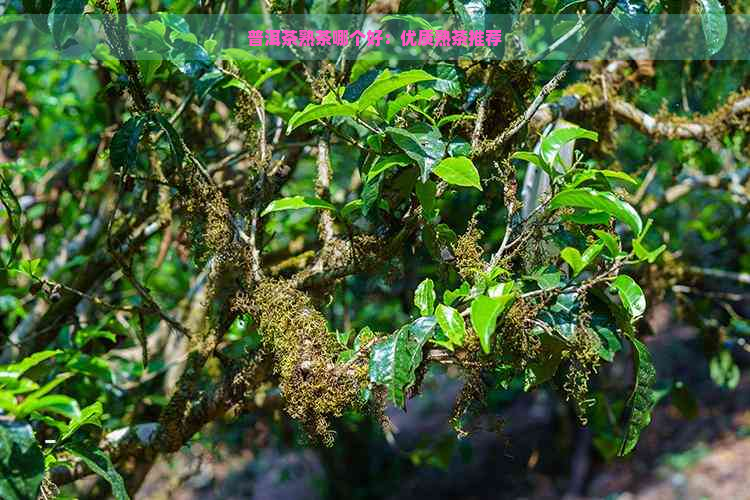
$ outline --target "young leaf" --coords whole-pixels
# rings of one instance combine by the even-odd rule
[[[618,237],[613,235],[609,233],[598,229],[594,229],[593,231],[600,239],[605,245],[612,258],[616,258],[621,254],[621,250],[619,245],[619,241]]]
[[[656,375],[649,351],[645,345],[637,339],[629,337],[633,347],[633,366],[635,374],[635,385],[626,405],[627,421],[625,432],[618,455],[623,456],[629,454],[637,443],[642,430],[650,424],[652,411],[656,403],[656,395],[653,388],[656,381]]]
[[[623,304],[631,316],[631,318],[638,318],[644,313],[646,306],[646,301],[642,290],[638,284],[630,277],[626,275],[619,275],[611,284],[612,288],[616,289]]]
[[[586,188],[576,188],[562,191],[552,198],[550,205],[551,208],[556,208],[569,206],[574,207],[580,207],[600,210],[610,214],[617,219],[628,225],[636,235],[640,234],[643,227],[641,218],[632,206],[616,197],[614,194],[607,192],[601,192]]]
[[[740,372],[739,368],[734,362],[731,354],[729,350],[724,349],[710,359],[709,366],[711,379],[720,387],[724,387],[731,390],[736,388],[740,380]]]
[[[529,162],[541,169],[546,173],[553,179],[558,175],[558,172],[550,167],[550,166],[542,157],[537,154],[530,152],[524,151],[520,151],[511,155],[510,159],[516,159]]]
[[[385,70],[378,77],[370,86],[365,89],[355,104],[359,110],[364,110],[371,106],[392,92],[399,89],[418,82],[432,80],[437,78],[422,70],[413,70],[395,73]]]
[[[594,141],[598,141],[598,133],[577,127],[570,127],[568,128],[559,128],[551,132],[541,140],[541,157],[548,165],[553,166],[562,147],[569,142],[579,139],[589,139]]]
[[[296,113],[290,118],[287,130],[287,135],[295,129],[307,123],[317,120],[341,116],[355,116],[359,110],[353,105],[345,103],[325,103],[321,104],[310,104],[303,110]]]
[[[582,255],[576,248],[571,247],[567,247],[561,251],[561,257],[570,265],[573,272],[571,277],[575,277],[577,275],[592,263],[604,247],[604,242],[597,242],[586,249]]]
[[[727,35],[727,22],[724,8],[719,0],[697,0],[701,18],[702,25],[708,53],[709,57],[715,55],[724,45]]]
[[[80,443],[69,443],[64,446],[65,449],[81,459],[91,470],[107,481],[111,485],[112,493],[116,500],[130,500],[123,480],[120,474],[116,470],[109,457],[104,451],[95,446],[87,445]]]
[[[443,160],[434,168],[433,173],[450,184],[468,187],[474,187],[481,191],[482,189],[478,172],[471,160],[465,157],[456,157],[454,158],[447,158]]]
[[[511,295],[502,296],[497,298],[492,298],[483,295],[475,298],[471,305],[470,317],[472,325],[480,341],[483,351],[488,354],[491,349],[491,339],[495,329],[498,318],[512,302],[515,297]]]
[[[13,379],[18,379],[21,375],[34,366],[63,352],[60,350],[49,350],[45,351],[40,351],[28,356],[17,363],[6,365],[0,365],[0,379],[6,378]]]
[[[45,470],[43,454],[36,440],[31,426],[24,422],[12,422],[0,419],[0,498],[7,500],[25,500],[34,499],[38,497]]]
[[[466,334],[464,321],[459,312],[455,309],[449,306],[439,304],[435,312],[436,319],[441,328],[453,345],[463,346],[465,335]]]
[[[462,285],[458,288],[452,291],[448,290],[445,291],[443,297],[443,302],[447,305],[451,305],[457,299],[463,297],[468,297],[470,293],[471,289],[470,285],[466,282],[462,282]]]
[[[335,206],[328,202],[317,198],[300,196],[291,197],[275,200],[266,207],[261,214],[261,217],[273,212],[288,210],[307,208],[312,208],[330,210],[336,210]]]
[[[434,284],[431,279],[427,278],[420,283],[415,292],[414,303],[419,309],[422,316],[428,316],[432,314],[436,297],[434,289]]]
[[[58,439],[58,442],[63,442],[72,436],[77,430],[86,425],[93,425],[99,427],[101,427],[100,419],[103,413],[103,409],[100,402],[96,402],[81,410],[80,415],[71,419],[65,430]]]

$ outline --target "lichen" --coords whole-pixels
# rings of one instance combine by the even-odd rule
[[[367,366],[366,359],[355,358],[354,362],[341,365],[335,362],[341,348],[327,328],[326,321],[322,314],[314,308],[310,298],[284,281],[263,280],[249,294],[239,294],[234,304],[235,309],[252,314],[258,323],[265,348],[272,352],[275,360],[275,372],[279,377],[279,385],[287,413],[301,422],[309,433],[329,446],[333,441],[333,433],[330,427],[330,418],[341,416],[346,410],[360,407],[359,393],[367,384]]]
[[[483,235],[482,231],[478,228],[476,218],[472,217],[465,233],[461,235],[453,245],[453,253],[455,257],[455,264],[461,277],[465,279],[473,279],[476,273],[482,270],[484,264],[482,259],[483,251],[479,242]]]

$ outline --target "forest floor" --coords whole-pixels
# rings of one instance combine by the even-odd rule
[[[376,445],[365,444],[361,455],[367,457],[371,475],[361,478],[333,476],[355,474],[352,464],[340,463],[334,472],[324,466],[325,458],[314,451],[269,446],[252,452],[253,446],[234,446],[239,451],[208,449],[199,443],[167,460],[160,460],[150,473],[136,499],[141,500],[236,500],[322,499],[333,483],[355,483],[360,498],[387,498],[391,500],[551,498],[581,499],[590,498],[661,500],[750,499],[747,480],[750,469],[750,371],[745,368],[738,388],[733,391],[718,389],[708,377],[708,363],[702,356],[694,330],[674,325],[668,309],[662,308],[650,317],[651,326],[658,333],[648,341],[661,380],[681,380],[693,390],[698,401],[697,417],[686,420],[671,403],[659,404],[635,451],[629,457],[605,463],[593,448],[588,430],[578,428],[561,433],[561,419],[554,414],[555,403],[543,392],[525,395],[512,403],[502,415],[504,423],[501,438],[495,432],[481,431],[472,435],[461,450],[452,450],[448,468],[427,466],[411,467],[393,477],[393,463],[403,463],[405,453],[413,461],[421,437],[446,435],[450,430],[447,423],[458,383],[440,379],[442,398],[418,398],[412,401],[408,412],[390,412],[397,430],[395,450],[380,437]],[[574,435],[573,452],[560,453],[560,434]],[[258,429],[252,430],[252,439],[258,441]],[[354,498],[339,491],[338,497]]]

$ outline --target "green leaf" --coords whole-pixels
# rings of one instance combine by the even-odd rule
[[[149,120],[146,115],[139,115],[131,118],[117,130],[110,144],[110,157],[113,168],[119,170],[123,173],[135,166],[137,159],[137,148],[141,137]]]
[[[609,315],[598,312],[591,315],[590,326],[593,331],[597,334],[600,340],[600,345],[599,354],[601,358],[608,362],[612,362],[616,353],[621,350],[622,345],[617,335],[617,327],[612,323],[612,319]]]
[[[0,258],[0,266],[5,267],[10,267],[15,260],[18,247],[20,245],[23,225],[21,219],[23,211],[18,200],[6,179],[0,173],[0,202],[4,208],[7,220],[7,225],[6,236],[10,242],[10,254],[7,263],[3,263]]]
[[[436,294],[434,290],[434,284],[431,279],[427,278],[420,283],[415,292],[414,303],[419,309],[422,316],[428,316],[432,314],[436,298]]]
[[[727,35],[727,22],[724,8],[719,0],[697,0],[701,18],[708,55],[712,56],[718,52],[724,45]]]
[[[117,471],[106,453],[95,445],[88,445],[81,443],[67,443],[64,448],[79,458],[94,472],[111,484],[112,493],[116,500],[130,500],[123,480],[121,476]]]
[[[0,379],[4,378],[17,379],[24,373],[31,368],[44,361],[58,355],[64,351],[58,350],[48,350],[46,351],[40,351],[30,355],[18,362],[10,365],[0,366]]]
[[[712,357],[709,363],[710,374],[711,378],[719,387],[723,387],[732,390],[736,388],[740,380],[740,372],[739,367],[734,363],[730,350],[724,349]]]
[[[457,157],[453,158],[447,158],[441,161],[438,165],[434,167],[433,173],[450,184],[468,187],[474,187],[481,191],[482,189],[478,172],[471,160],[465,157]]]
[[[366,177],[368,182],[384,172],[396,166],[404,166],[409,164],[412,162],[406,154],[396,154],[379,158],[372,166],[368,172]]]
[[[401,409],[405,406],[406,390],[415,382],[415,371],[422,359],[422,348],[433,332],[436,324],[435,318],[420,318],[409,325],[405,325],[389,336],[373,345],[370,354],[369,373],[371,382],[386,386],[388,399]]]
[[[650,19],[648,7],[644,0],[617,0],[617,5],[612,14],[623,26],[636,36],[641,43],[645,43],[647,38],[650,25]]]
[[[83,14],[84,8],[86,4],[85,0],[54,0],[47,21],[55,43],[57,47],[62,47],[67,40],[75,34],[78,29],[80,20]]]
[[[543,309],[539,314],[538,318],[548,325],[557,333],[560,338],[568,342],[572,341],[575,337],[579,322],[580,305],[577,293],[573,292],[571,293],[563,293],[558,295],[554,304],[548,308]]]
[[[411,158],[416,161],[420,168],[420,177],[422,182],[426,182],[435,165],[443,158],[445,151],[445,144],[442,140],[439,131],[433,129],[429,129],[425,131],[413,132],[398,128],[388,127],[386,132],[396,145],[406,153]]]
[[[58,442],[63,442],[72,436],[77,430],[86,425],[93,425],[97,427],[101,427],[101,422],[100,420],[103,413],[103,409],[101,403],[97,401],[81,410],[80,415],[77,416],[71,419],[65,430],[58,439]]]
[[[56,394],[35,398],[26,398],[18,407],[15,415],[19,418],[24,418],[33,412],[50,412],[62,415],[69,418],[74,418],[80,414],[80,409],[76,400],[68,396]]]
[[[612,258],[615,258],[621,255],[621,251],[618,237],[607,232],[602,230],[597,229],[593,229],[594,234],[596,234],[605,245]]]
[[[511,155],[509,159],[515,159],[524,161],[529,162],[541,169],[546,173],[553,179],[558,175],[557,171],[551,168],[549,164],[539,155],[531,152],[523,151],[519,151]]]
[[[639,182],[628,174],[623,172],[604,169],[600,170],[596,169],[589,169],[573,175],[573,179],[569,184],[569,188],[578,187],[590,181],[602,178],[606,180],[617,180],[633,186],[638,186]]]
[[[428,180],[426,183],[417,182],[415,186],[415,192],[423,209],[423,214],[428,221],[435,215],[435,209],[437,186],[433,181]]]
[[[425,30],[434,30],[437,28],[430,24],[427,20],[421,17],[413,15],[408,15],[395,14],[391,15],[388,15],[382,18],[381,23],[384,24],[389,21],[394,20],[398,20],[406,22],[415,27]]]
[[[639,285],[630,277],[626,275],[619,275],[611,284],[612,288],[616,289],[621,300],[625,308],[634,319],[639,317],[645,312],[646,302],[643,292]]]
[[[548,290],[556,288],[562,285],[562,281],[561,279],[562,275],[560,271],[553,266],[546,267],[548,268],[542,267],[536,270],[530,275],[524,276],[524,279],[535,281],[541,290]]]
[[[436,319],[439,325],[450,341],[452,345],[463,346],[466,333],[464,320],[457,310],[449,306],[439,304],[435,312]]]
[[[373,105],[394,91],[412,84],[424,81],[434,80],[437,78],[422,70],[413,70],[395,73],[385,70],[378,77],[370,86],[365,89],[355,104],[360,111],[364,110]]]
[[[491,349],[491,342],[492,336],[495,330],[497,319],[516,298],[512,295],[503,296],[496,298],[492,298],[483,295],[474,299],[471,304],[470,317],[472,325],[480,341],[483,351],[488,354]]]
[[[462,285],[458,288],[452,291],[446,290],[443,296],[443,302],[447,305],[451,305],[456,299],[466,297],[470,295],[471,288],[468,282],[462,282]]]
[[[35,14],[30,16],[31,20],[36,27],[45,33],[49,33],[48,19],[48,15],[52,7],[52,0],[23,0],[22,2],[25,14]]]
[[[74,342],[77,347],[80,348],[84,346],[91,341],[98,338],[105,338],[113,342],[116,342],[116,335],[112,332],[100,329],[97,325],[93,325],[81,329],[76,332],[74,338]]]
[[[312,197],[296,196],[275,200],[268,205],[263,211],[261,216],[264,216],[270,213],[287,210],[307,208],[312,208],[330,210],[336,210],[335,206],[330,203],[320,199]]]
[[[321,104],[310,104],[303,110],[294,114],[290,119],[287,130],[287,135],[295,129],[307,123],[318,120],[340,116],[348,116],[352,117],[357,114],[358,108],[351,104],[345,103],[325,103]]]
[[[601,192],[586,188],[577,188],[562,191],[552,198],[550,205],[551,208],[569,207],[580,207],[600,210],[606,212],[630,227],[633,232],[637,235],[641,232],[643,225],[641,218],[632,206],[616,197],[614,194],[607,192]]]
[[[0,419],[0,498],[7,500],[35,500],[38,496],[44,473],[44,457],[35,438],[32,428],[25,422],[10,422]]]
[[[485,0],[460,0],[453,3],[455,9],[465,30],[479,30],[481,31],[485,29],[485,19],[486,7]]]
[[[657,401],[654,387],[656,380],[655,370],[647,347],[640,341],[631,337],[629,339],[633,347],[633,366],[635,374],[635,385],[626,405],[627,421],[625,432],[618,455],[623,456],[631,452],[637,443],[643,429],[649,425],[651,420],[651,413]]]
[[[570,127],[568,128],[559,128],[551,132],[541,140],[541,157],[549,166],[554,166],[561,148],[566,144],[577,139],[589,139],[594,141],[598,141],[598,133],[577,127]]]
[[[599,242],[589,246],[582,255],[576,248],[571,247],[567,247],[561,251],[561,257],[570,265],[573,272],[571,277],[575,277],[577,275],[592,263],[604,247],[604,242]]]

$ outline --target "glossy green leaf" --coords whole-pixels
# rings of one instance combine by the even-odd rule
[[[126,487],[122,478],[112,463],[109,457],[105,452],[94,445],[70,442],[66,444],[64,448],[80,459],[95,473],[107,481],[111,485],[112,493],[116,500],[129,500]]]
[[[378,77],[370,86],[365,89],[355,104],[360,111],[366,109],[385,97],[392,92],[412,84],[424,81],[434,80],[437,78],[422,70],[412,70],[396,73],[385,70]]]
[[[12,422],[5,420],[0,420],[0,498],[7,500],[33,500],[38,497],[45,469],[43,454],[36,440],[31,426],[24,422]]]
[[[619,243],[619,238],[615,236],[608,232],[601,230],[597,229],[593,229],[594,234],[596,234],[605,245],[612,258],[620,256],[622,252]]]
[[[576,332],[579,324],[580,304],[577,293],[573,292],[569,293],[562,293],[557,296],[555,303],[541,311],[537,317],[544,322],[562,339],[569,342],[575,338]]]
[[[110,157],[113,167],[124,173],[135,166],[137,158],[137,147],[149,121],[148,117],[144,115],[138,115],[131,118],[120,127],[114,135],[110,144]]]
[[[470,316],[472,326],[478,337],[484,353],[489,353],[491,349],[492,336],[495,330],[498,317],[502,314],[513,301],[515,297],[513,295],[509,295],[496,298],[492,298],[482,295],[473,300],[471,305]]]
[[[570,277],[573,277],[577,275],[592,263],[604,247],[604,242],[599,242],[588,247],[582,255],[576,248],[570,247],[564,248],[561,252],[561,256],[570,266],[573,272]]]
[[[612,288],[616,289],[623,305],[630,314],[632,318],[638,318],[645,312],[646,304],[645,297],[641,288],[630,276],[620,274],[611,284]]]
[[[572,141],[580,139],[586,139],[598,141],[598,133],[577,127],[569,127],[555,129],[542,139],[541,144],[541,149],[540,154],[542,159],[550,166],[554,166],[561,148],[566,144]]]
[[[422,348],[433,333],[436,323],[435,318],[431,317],[420,318],[409,325],[405,325],[389,336],[373,345],[370,353],[369,374],[371,382],[385,386],[387,391],[387,397],[392,403],[401,408],[405,407],[406,397],[406,390],[415,382],[415,371],[422,359]]]
[[[435,312],[436,319],[442,330],[453,345],[463,346],[466,333],[464,319],[457,310],[449,306],[439,304]]]
[[[16,415],[20,418],[24,418],[33,412],[49,412],[59,414],[69,418],[74,418],[80,414],[80,409],[76,400],[68,396],[60,394],[41,396],[40,398],[27,398],[19,405],[16,411]]]
[[[295,129],[307,123],[318,120],[342,116],[354,116],[358,113],[358,108],[352,104],[344,103],[325,103],[321,104],[310,104],[303,110],[294,114],[289,121],[287,131],[287,135]]]
[[[420,168],[420,178],[422,182],[426,182],[430,174],[434,168],[443,157],[445,152],[445,145],[438,131],[431,129],[413,132],[398,128],[390,127],[385,130],[388,135],[400,149],[404,151],[409,157],[416,161]]]
[[[620,181],[623,183],[633,186],[638,186],[639,182],[628,174],[624,172],[602,169],[589,169],[574,175],[572,180],[568,186],[572,188],[581,186],[581,185],[597,179],[598,178],[607,181]]]
[[[26,371],[44,361],[56,356],[64,351],[58,350],[48,350],[46,351],[40,351],[28,356],[16,363],[8,365],[0,365],[0,379],[5,378],[17,379],[26,372]]]
[[[454,290],[445,290],[443,297],[443,301],[446,305],[450,305],[454,303],[456,299],[470,296],[471,286],[466,282],[462,282],[462,285],[458,288]]]
[[[57,47],[62,47],[68,39],[74,35],[78,29],[80,20],[83,14],[84,8],[86,4],[85,0],[53,0],[52,6],[47,21],[55,43]]]
[[[588,188],[576,188],[562,191],[553,197],[550,203],[550,208],[571,207],[580,207],[600,210],[608,213],[625,224],[627,224],[636,235],[640,234],[643,227],[642,221],[640,217],[633,207],[626,202],[621,200],[611,193],[595,191]]]
[[[626,404],[627,424],[618,455],[623,456],[631,452],[637,443],[643,429],[651,423],[651,413],[657,401],[654,389],[656,375],[649,351],[643,343],[634,338],[629,338],[633,348],[633,366],[635,374],[635,385]]]
[[[320,199],[312,197],[298,196],[292,196],[294,197],[283,198],[275,200],[268,205],[263,211],[261,216],[264,216],[270,213],[287,210],[292,210],[306,208],[311,208],[329,210],[336,210],[335,206],[330,203]]]
[[[97,427],[101,427],[101,422],[100,420],[103,413],[103,409],[100,402],[96,402],[81,410],[79,415],[71,419],[65,430],[58,439],[58,443],[65,441],[71,437],[82,427],[88,425],[92,425]]]
[[[719,0],[696,0],[699,8],[708,55],[712,56],[718,52],[724,45],[727,35],[728,28],[724,6]]]
[[[434,303],[436,299],[436,294],[434,288],[434,284],[431,279],[427,278],[420,283],[415,292],[414,303],[419,309],[422,316],[428,316],[432,314],[434,307]]]
[[[456,157],[452,158],[447,158],[443,160],[433,169],[433,173],[448,183],[454,185],[469,187],[474,187],[481,191],[482,189],[478,172],[471,160],[465,157]]]
[[[0,256],[0,269],[11,266],[15,260],[18,247],[20,245],[23,226],[21,218],[22,216],[22,210],[20,204],[9,183],[1,173],[0,176],[0,202],[5,212],[4,217],[6,221],[7,227],[4,232],[10,243],[10,254],[7,262],[3,262]]]

